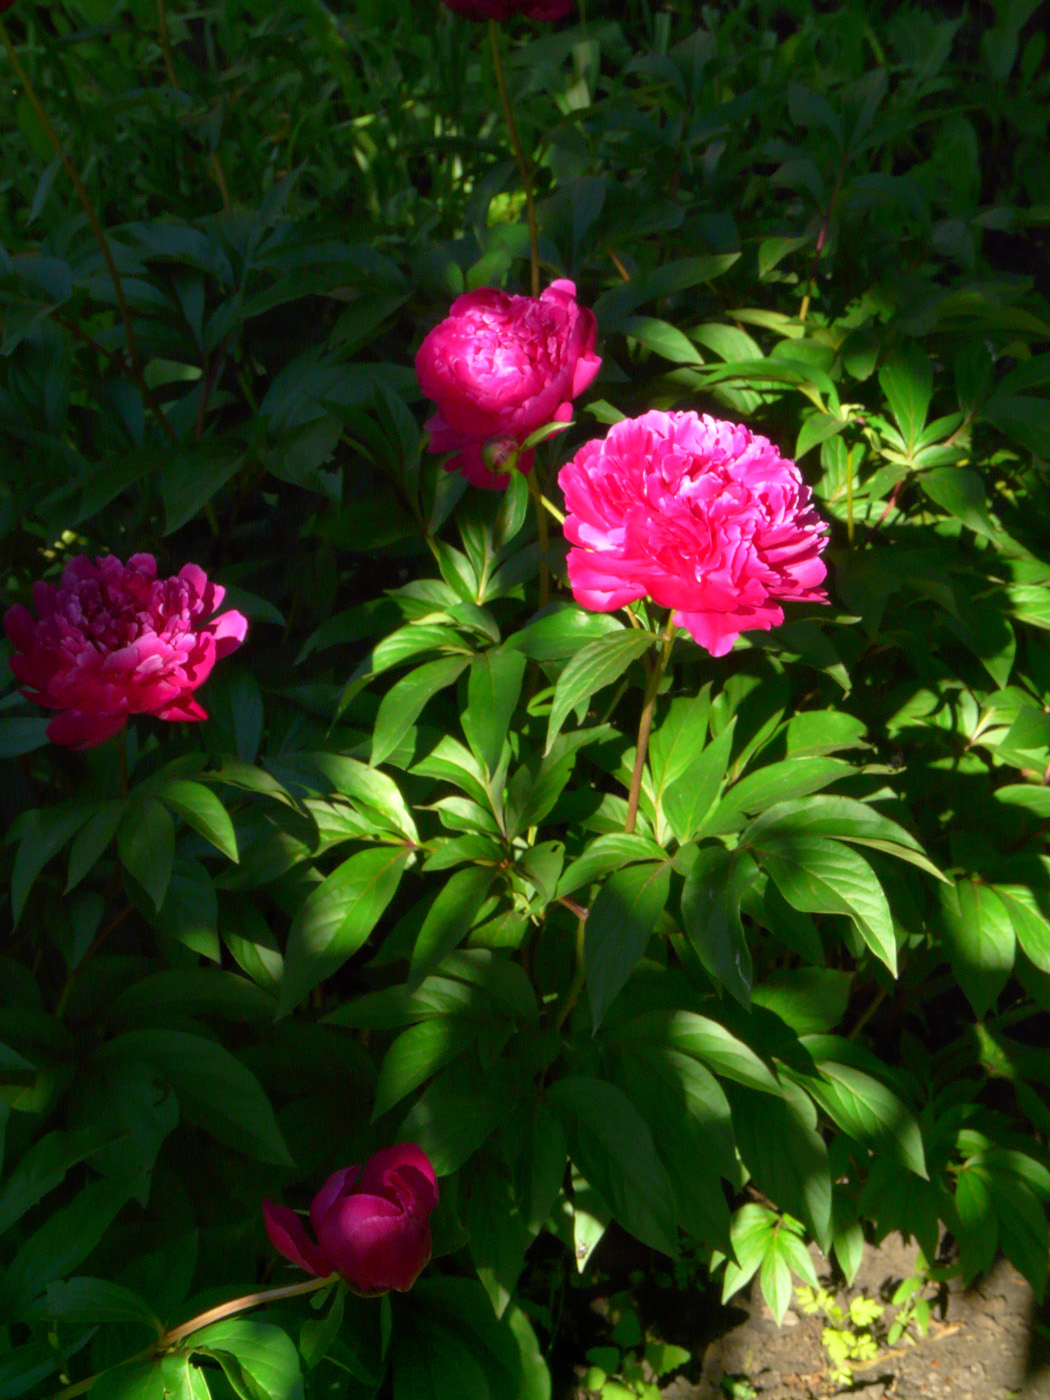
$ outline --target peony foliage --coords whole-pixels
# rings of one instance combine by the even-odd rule
[[[1003,1254],[1043,1296],[1047,1282],[1050,675],[1046,490],[1050,309],[1033,212],[1046,207],[1047,80],[1035,15],[992,5],[982,20],[848,0],[821,14],[766,0],[735,7],[366,1],[336,10],[14,5],[0,3],[8,106],[0,230],[0,501],[5,626],[1,672],[0,1395],[38,1400],[443,1400],[447,1395],[542,1400],[577,1383],[571,1340],[597,1291],[634,1288],[619,1260],[674,1278],[695,1314],[756,1288],[781,1318],[796,1286],[854,1279],[870,1243],[897,1232],[916,1240],[936,1279],[971,1283]],[[646,1360],[682,1351],[641,1321]]]

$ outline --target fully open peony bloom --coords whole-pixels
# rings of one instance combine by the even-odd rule
[[[794,463],[783,459],[768,440],[739,425],[688,412],[654,412],[613,425],[604,439],[587,442],[558,475],[569,512],[564,532],[573,545],[567,560],[573,595],[583,607],[607,612],[646,596],[674,611],[673,620],[715,657],[728,653],[741,631],[766,630],[783,622],[781,600],[828,601],[820,586],[827,572],[819,556],[826,543],[825,526],[810,505],[810,493]]]
[[[197,565],[186,564],[174,578],[158,579],[155,558],[148,554],[135,554],[124,564],[112,555],[92,561],[83,555],[68,562],[59,585],[37,582],[32,589],[39,621],[21,604],[8,609],[3,625],[15,649],[9,664],[27,698],[60,711],[47,728],[52,742],[81,749],[99,744],[120,730],[130,714],[147,713],[165,720],[201,721],[208,716],[191,695],[207,678],[216,660],[230,654],[246,637],[247,619],[233,610],[207,622],[223,600],[225,589],[212,583]]]
[[[519,444],[548,422],[568,422],[572,417],[571,401],[590,385],[602,362],[594,353],[597,329],[593,312],[576,304],[574,283],[558,279],[538,299],[484,288],[461,296],[451,306],[449,315],[426,336],[416,357],[417,376],[425,394],[437,404],[437,414],[428,421],[429,451],[455,453],[447,469],[461,471],[473,484],[490,489],[505,489],[507,476],[491,471],[482,458],[486,443],[494,438]],[[516,466],[526,474],[532,467],[533,451],[521,453]]]
[[[437,1203],[438,1193],[433,1167],[424,1153],[414,1144],[401,1144],[376,1152],[365,1165],[339,1170],[328,1179],[311,1203],[310,1216],[317,1243],[310,1239],[298,1215],[290,1209],[263,1201],[264,1220],[269,1238],[278,1251],[307,1272],[322,1278],[337,1272],[360,1294],[375,1294],[409,1289],[429,1260],[432,1245],[429,1217]]]
[[[565,17],[573,7],[574,0],[443,0],[447,7],[457,13],[471,19],[481,21],[489,19],[501,21],[518,16],[544,21],[552,21]]]

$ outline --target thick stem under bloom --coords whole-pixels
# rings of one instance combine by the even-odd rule
[[[540,294],[540,277],[538,235],[532,172],[520,138],[507,85],[500,44],[499,28],[495,20],[489,19],[488,26],[491,52],[498,89],[512,147],[519,170],[525,195],[530,251],[530,277],[531,295],[537,298]]]
[[[642,779],[657,695],[672,649],[676,629],[673,621],[669,618],[664,634],[663,645],[656,660],[652,665],[645,691],[637,738],[635,763],[632,773],[625,824],[625,833],[633,834],[636,824]]]

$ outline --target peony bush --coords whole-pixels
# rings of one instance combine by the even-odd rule
[[[762,3],[716,13],[620,4],[360,4],[345,14],[131,11],[71,16],[24,0],[0,21],[14,116],[0,134],[9,178],[0,215],[0,506],[8,686],[0,696],[4,883],[0,1058],[0,1394],[32,1400],[444,1400],[543,1400],[580,1380],[579,1331],[595,1292],[672,1276],[698,1315],[753,1287],[782,1319],[797,1286],[851,1282],[869,1245],[896,1231],[919,1243],[913,1336],[945,1280],[974,1281],[1003,1253],[1041,1296],[1047,1283],[1049,879],[1045,863],[1050,545],[1044,526],[1048,299],[1019,232],[1046,201],[1041,36],[1013,12],[975,42],[967,22],[850,3],[819,17]],[[584,1377],[652,1399],[655,1386],[620,1330]],[[643,1317],[646,1365],[681,1354]],[[958,103],[979,79],[987,105]]]

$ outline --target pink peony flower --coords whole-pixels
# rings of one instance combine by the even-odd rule
[[[235,610],[206,622],[223,600],[225,589],[212,583],[198,566],[187,563],[174,578],[158,579],[155,558],[148,554],[135,554],[125,564],[111,555],[92,561],[83,555],[68,562],[59,585],[37,582],[32,589],[39,621],[21,604],[9,608],[3,624],[15,651],[8,661],[25,697],[60,711],[47,728],[52,742],[80,749],[97,745],[120,730],[131,713],[148,713],[165,720],[200,721],[208,716],[191,695],[208,677],[216,660],[230,654],[246,637],[247,619]]]
[[[337,1171],[327,1180],[311,1203],[310,1218],[317,1241],[316,1245],[309,1237],[296,1212],[264,1200],[263,1209],[267,1234],[276,1249],[300,1268],[320,1278],[338,1272],[359,1294],[376,1294],[409,1289],[430,1258],[432,1244],[429,1217],[437,1203],[438,1193],[433,1167],[424,1153],[415,1144],[401,1144],[376,1152],[366,1164]]]
[[[602,362],[594,353],[597,329],[593,312],[576,304],[574,283],[558,279],[536,299],[485,288],[460,296],[451,306],[449,315],[426,336],[416,357],[417,376],[425,394],[437,404],[437,414],[428,421],[429,451],[454,453],[447,469],[461,471],[473,484],[490,489],[505,489],[507,476],[490,470],[482,455],[491,438],[520,446],[530,434],[550,422],[568,422],[572,417],[571,402],[591,384]],[[528,474],[534,453],[530,450],[517,457],[517,468]]]
[[[646,596],[674,611],[673,620],[715,657],[727,653],[742,630],[767,630],[783,622],[780,600],[828,601],[820,586],[827,572],[819,556],[826,543],[825,526],[810,505],[810,493],[794,463],[783,459],[768,440],[739,425],[688,412],[651,412],[613,425],[604,440],[588,441],[558,475],[569,512],[564,532],[575,547],[568,552],[568,573],[574,597],[583,607],[605,612]]]
[[[457,13],[471,19],[481,21],[489,19],[503,21],[518,15],[537,20],[551,21],[563,18],[572,8],[574,0],[443,0],[447,7]]]

